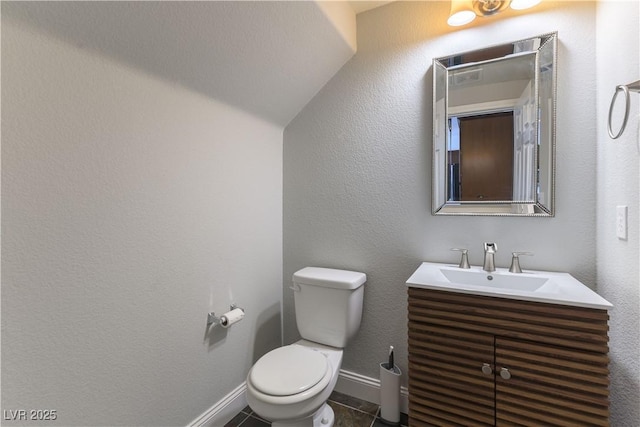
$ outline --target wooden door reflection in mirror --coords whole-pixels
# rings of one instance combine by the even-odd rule
[[[449,187],[451,191],[448,200],[453,201],[504,201],[511,200],[513,195],[513,159],[514,154],[513,111],[465,117],[450,117],[450,149],[448,154],[450,159]]]

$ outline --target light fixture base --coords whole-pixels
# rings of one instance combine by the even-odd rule
[[[474,12],[479,16],[490,16],[500,12],[507,8],[509,6],[510,0],[473,0],[472,4]]]

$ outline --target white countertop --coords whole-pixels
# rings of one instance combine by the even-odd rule
[[[406,282],[409,287],[423,288],[470,294],[565,305],[608,310],[613,308],[612,304],[607,301],[588,287],[567,273],[526,270],[521,273],[510,273],[506,268],[499,268],[490,273],[484,272],[480,266],[473,266],[469,269],[461,269],[457,265],[423,262]]]

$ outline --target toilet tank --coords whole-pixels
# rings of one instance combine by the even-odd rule
[[[344,348],[349,341],[359,329],[362,315],[364,285],[366,278],[365,273],[334,269],[314,267],[307,267],[293,274],[295,308],[297,327],[303,339],[338,348]]]

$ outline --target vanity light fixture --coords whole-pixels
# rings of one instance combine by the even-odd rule
[[[465,25],[473,21],[476,16],[490,16],[498,13],[510,6],[513,10],[524,10],[535,6],[541,2],[541,0],[451,0],[450,16],[446,22],[451,26],[460,26]]]

